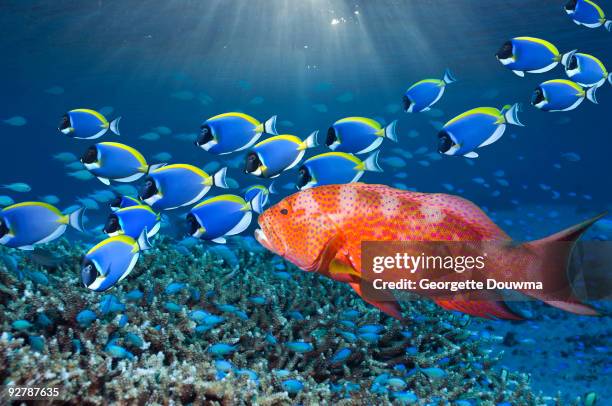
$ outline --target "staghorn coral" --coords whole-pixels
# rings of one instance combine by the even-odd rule
[[[192,247],[189,254],[176,249],[173,240],[162,238],[156,242],[156,249],[147,253],[129,277],[110,291],[125,307],[105,314],[100,302],[104,295],[91,292],[80,286],[79,271],[81,245],[63,240],[52,245],[54,250],[65,258],[58,267],[45,270],[20,253],[3,249],[1,254],[16,259],[20,269],[38,269],[46,272],[50,280],[48,285],[35,284],[26,277],[20,278],[16,271],[0,265],[0,280],[3,298],[0,302],[0,326],[4,332],[0,341],[1,380],[6,385],[34,385],[60,388],[61,399],[70,404],[163,404],[182,403],[220,405],[259,404],[263,405],[316,404],[399,404],[398,393],[377,382],[383,374],[403,379],[407,388],[423,403],[465,399],[485,405],[506,401],[512,404],[543,404],[543,398],[530,390],[527,375],[512,373],[502,376],[494,367],[499,357],[487,350],[487,341],[469,330],[465,318],[441,310],[428,301],[413,301],[404,306],[410,322],[403,325],[365,304],[346,287],[314,275],[304,273],[266,252],[243,246],[241,238],[234,241],[234,259],[203,245]],[[385,327],[377,343],[369,343],[341,332],[350,329],[340,324],[346,309],[357,310],[356,327],[373,324]],[[196,309],[221,317],[221,322],[198,331],[189,313]],[[77,314],[86,308],[95,311],[98,318],[85,328],[76,321]],[[312,344],[313,350],[302,353],[289,350],[286,342],[303,341]],[[304,385],[303,390],[289,394],[281,384],[287,379],[296,379]],[[211,346],[218,343],[235,346],[235,351],[219,356],[211,352]],[[36,351],[27,342],[30,334],[44,337],[44,350]],[[21,318],[34,324],[28,331],[17,331],[10,326],[12,322]],[[350,356],[340,362],[330,363],[332,356],[341,348],[350,349]],[[173,282],[185,283],[185,287],[172,294],[165,293],[166,286]],[[226,373],[218,368],[216,361],[222,358],[232,364]],[[427,374],[428,368],[439,368],[444,375],[433,378]],[[137,288],[143,296],[131,301],[127,293]],[[108,350],[109,343],[126,352],[114,353]],[[41,313],[51,321],[50,326],[40,322]],[[237,269],[230,264],[235,259],[240,264]],[[255,303],[250,298],[255,296],[263,298]],[[169,301],[177,306],[165,306]]]

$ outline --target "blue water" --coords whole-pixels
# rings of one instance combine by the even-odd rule
[[[607,82],[598,90],[598,106],[586,101],[573,112],[545,113],[528,105],[532,90],[543,80],[566,77],[560,65],[548,73],[517,77],[494,58],[499,46],[509,38],[528,34],[553,42],[562,53],[575,49],[595,55],[612,70],[611,36],[603,28],[589,29],[574,25],[562,9],[563,2],[449,0],[422,2],[392,1],[180,1],[5,1],[0,14],[0,51],[1,55],[0,129],[2,150],[0,184],[27,182],[33,190],[24,194],[0,189],[16,201],[35,200],[50,194],[59,196],[62,209],[105,187],[95,179],[81,181],[67,175],[70,170],[52,156],[63,151],[81,155],[93,141],[69,139],[56,130],[60,117],[68,110],[84,107],[105,111],[108,119],[122,115],[121,136],[106,135],[102,140],[127,143],[149,157],[164,151],[172,154],[172,162],[189,163],[202,167],[213,161],[231,165],[228,175],[244,187],[261,181],[243,174],[241,153],[218,158],[193,146],[192,140],[204,119],[228,111],[243,111],[262,121],[278,114],[278,131],[305,137],[316,128],[323,134],[336,119],[348,116],[368,116],[387,123],[398,119],[399,144],[385,142],[381,149],[382,174],[367,173],[361,180],[429,192],[452,192],[476,202],[516,239],[532,239],[546,235],[611,207],[609,144],[612,88]],[[525,128],[509,126],[501,141],[480,150],[476,160],[437,155],[437,127],[462,112],[478,106],[498,107],[518,101],[526,106],[520,116]],[[406,114],[401,111],[401,95],[410,84],[425,78],[440,78],[448,67],[459,80],[448,88],[432,113]],[[594,388],[584,381],[576,384],[572,394],[609,387],[609,349],[588,365],[602,365]],[[569,317],[559,321],[578,331],[585,322],[609,340],[610,318],[595,322]],[[533,386],[554,394],[561,384],[552,370]],[[386,158],[398,156],[397,147],[414,154],[398,169],[384,163]],[[290,193],[296,170],[281,175],[276,184],[287,187],[274,201]],[[102,224],[108,213],[105,207],[88,213],[90,227]],[[153,142],[139,137],[162,125],[172,130]],[[506,361],[517,370],[530,369],[518,356]],[[28,121],[20,127],[1,122],[17,115]],[[584,367],[570,354],[564,361],[574,370]],[[594,230],[590,236],[610,239],[610,229]],[[179,224],[186,209],[169,214]],[[612,2],[600,0],[601,5],[612,15]],[[529,338],[531,331],[516,326],[516,331]],[[406,177],[398,180],[396,173],[405,171]],[[320,146],[312,155],[326,151]],[[71,231],[70,238],[81,238]]]

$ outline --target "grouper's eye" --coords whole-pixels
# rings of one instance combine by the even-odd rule
[[[288,209],[284,208],[280,210],[280,213],[284,215],[287,215],[288,213]]]

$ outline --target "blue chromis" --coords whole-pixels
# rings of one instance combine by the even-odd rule
[[[274,181],[268,187],[261,185],[254,185],[247,187],[244,191],[244,199],[247,201],[251,201],[260,195],[260,202],[262,207],[266,206],[269,202],[269,195],[276,193],[274,186]]]
[[[362,177],[365,171],[383,172],[378,163],[378,157],[379,151],[375,151],[363,161],[351,154],[340,152],[330,152],[317,155],[306,160],[299,170],[297,185],[298,189],[302,190],[317,186],[333,184],[340,184],[356,182]]]
[[[212,176],[200,169],[194,166],[186,164],[172,164],[151,171],[143,189],[140,199],[155,209],[169,210],[190,205],[202,199],[212,186],[216,186],[222,188],[227,188],[225,177],[227,168],[223,168],[218,171]]]
[[[596,93],[597,87],[591,87],[585,90],[579,85],[573,81],[562,79],[556,79],[541,83],[533,92],[531,100],[531,104],[537,108],[547,112],[569,111],[575,109],[583,102],[585,98],[597,105]]]
[[[577,25],[581,25],[590,28],[597,28],[603,25],[608,31],[612,31],[612,21],[606,19],[604,11],[592,0],[571,0],[566,3],[565,8],[566,13],[567,13]]]
[[[438,152],[442,154],[454,156],[461,155],[470,158],[477,158],[479,154],[475,152],[476,149],[489,145],[497,141],[504,133],[507,124],[522,126],[524,125],[518,119],[519,104],[504,106],[501,111],[495,108],[489,107],[481,107],[473,109],[463,113],[447,122],[438,134]]]
[[[293,135],[278,135],[267,139],[256,144],[250,151],[247,156],[245,166],[245,172],[259,177],[272,178],[279,176],[282,172],[290,169],[297,165],[302,159],[305,153],[306,149],[317,146],[317,138],[318,130],[308,136],[304,141]]]
[[[142,153],[133,148],[124,144],[113,142],[102,142],[97,144],[90,146],[82,156],[81,161],[85,167],[105,185],[109,185],[111,179],[118,182],[132,182],[140,178],[150,171],[165,164],[148,165]]]
[[[442,79],[425,79],[411,85],[403,96],[402,101],[404,111],[408,113],[416,113],[430,110],[432,106],[440,100],[444,93],[447,84],[457,82],[451,71],[447,68]]]
[[[252,218],[252,211],[261,212],[262,209],[261,204],[262,194],[257,195],[251,202],[248,202],[241,197],[235,195],[227,194],[206,199],[193,207],[187,216],[187,220],[189,229],[189,234],[194,237],[219,243],[225,243],[226,241],[224,237],[238,234],[244,231],[250,225]]]
[[[396,128],[397,120],[383,128],[380,123],[372,119],[363,117],[348,117],[337,121],[328,129],[326,140],[326,144],[330,149],[334,151],[358,154],[364,154],[370,152],[379,147],[385,138],[397,142]]]
[[[139,200],[130,196],[118,196],[109,203],[111,211],[116,211],[122,208],[141,205],[144,204]]]
[[[41,202],[23,202],[6,207],[0,211],[0,245],[27,250],[32,250],[34,245],[43,244],[54,240],[62,236],[68,225],[83,232],[83,216],[85,208],[81,207],[68,214],[63,213],[53,205]]]
[[[231,112],[214,116],[204,121],[201,127],[201,132],[195,142],[197,146],[211,153],[221,155],[246,149],[250,147],[265,133],[276,135],[276,116],[272,117],[265,122],[261,123],[253,117],[243,113]]]
[[[72,138],[85,139],[95,139],[100,137],[109,131],[119,136],[119,122],[122,117],[118,117],[110,122],[101,114],[95,110],[87,109],[75,109],[66,113],[62,118],[58,129],[64,134]]]
[[[590,87],[594,86],[599,87],[604,84],[607,79],[610,84],[612,84],[612,73],[608,73],[602,62],[597,58],[591,55],[582,53],[575,53],[568,59],[564,65],[567,76],[573,81],[583,87]]]
[[[122,235],[126,235],[131,237],[137,239],[144,230],[147,229],[147,237],[151,238],[156,235],[160,228],[161,224],[161,219],[159,214],[154,211],[147,205],[139,205],[122,208],[109,215],[108,219],[103,231],[110,236]]]
[[[542,39],[530,37],[516,37],[504,43],[496,55],[497,59],[506,67],[514,72],[518,76],[523,77],[525,72],[534,73],[543,73],[552,69],[560,62],[565,63],[575,51],[564,54],[560,54],[557,48],[551,43]]]
[[[125,235],[111,237],[104,240],[96,245],[88,251],[83,260],[81,271],[81,276],[82,282],[86,288],[98,292],[102,292],[109,289],[129,275],[136,264],[139,257],[140,251],[151,248],[146,236],[146,231],[144,231],[137,240]]]

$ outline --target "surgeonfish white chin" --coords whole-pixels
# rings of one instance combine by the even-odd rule
[[[217,141],[213,139],[213,140],[207,142],[199,146],[203,149],[203,150],[208,151],[212,148],[218,144],[218,142]]]
[[[68,127],[60,130],[63,134],[67,135],[74,131],[74,128],[70,127]]]
[[[101,166],[99,162],[95,162],[93,163],[83,163],[86,169],[91,170],[99,169]]]
[[[498,58],[499,61],[504,65],[508,65],[515,62],[515,58],[513,57],[509,57],[511,58],[500,59]]]
[[[156,193],[148,198],[142,200],[147,204],[147,205],[152,206],[157,202],[162,199],[162,195],[160,193]]]

